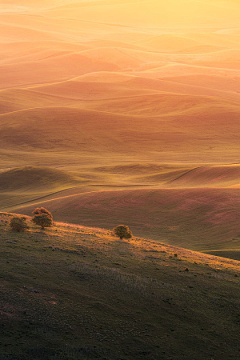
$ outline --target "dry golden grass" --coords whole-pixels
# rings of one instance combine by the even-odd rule
[[[116,360],[120,358],[128,360],[141,359],[169,359],[169,356],[180,359],[192,358],[199,360],[213,356],[217,358],[237,358],[239,351],[237,338],[239,323],[237,312],[239,305],[239,286],[240,266],[238,261],[203,254],[137,237],[122,241],[112,235],[108,230],[63,223],[55,223],[53,227],[42,231],[27,218],[30,229],[21,234],[10,231],[8,221],[17,214],[0,213],[0,241],[3,258],[0,275],[1,279],[0,296],[1,312],[1,354],[5,357],[13,356],[17,360],[23,357],[29,359],[50,358],[64,359],[103,358]]]
[[[30,214],[36,206],[44,206],[52,211],[55,220],[69,223],[55,226],[44,233],[35,228],[16,237],[3,222],[11,216],[3,214],[0,237],[4,263],[2,277],[3,282],[1,319],[7,328],[3,330],[5,356],[17,355],[19,348],[31,360],[38,357],[61,360],[69,358],[146,359],[227,359],[239,357],[238,336],[239,328],[239,264],[240,256],[239,218],[240,210],[239,196],[240,56],[239,3],[235,0],[210,1],[170,0],[166,2],[128,0],[85,1],[57,0],[31,1],[5,0],[0,9],[0,210]],[[119,223],[129,225],[135,236],[130,242],[120,242],[108,232]],[[95,226],[100,228],[85,228],[80,225]],[[225,259],[205,254],[222,255]]]
[[[24,214],[30,214],[36,206],[43,206],[49,209],[58,220],[82,224],[89,226],[97,226],[110,229],[121,223],[129,225],[136,235],[154,239],[158,241],[194,250],[209,252],[214,251],[235,250],[235,259],[239,248],[239,215],[240,211],[239,196],[239,188],[234,189],[226,188],[192,188],[172,189],[145,187],[140,186],[131,190],[124,190],[123,185],[114,190],[107,190],[107,184],[101,188],[88,186],[85,190],[81,188],[68,190],[45,199],[33,200],[31,205],[7,206],[8,210],[15,209]]]

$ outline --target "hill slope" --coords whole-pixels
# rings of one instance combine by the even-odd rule
[[[196,188],[170,189],[158,188],[154,189],[142,188],[132,190],[92,191],[83,193],[75,189],[61,194],[56,198],[34,203],[33,205],[17,207],[17,212],[30,215],[36,206],[43,206],[49,209],[57,220],[83,224],[87,226],[97,226],[110,229],[120,223],[127,223],[137,235],[163,241],[169,244],[179,246],[198,251],[227,250],[239,249],[240,242],[239,233],[240,211],[239,188]]]
[[[191,358],[197,360],[216,358],[227,359],[238,358],[240,349],[238,344],[240,293],[239,286],[240,262],[193,252],[154,241],[134,237],[128,241],[120,241],[106,230],[59,223],[45,231],[41,231],[29,223],[31,228],[25,233],[15,233],[10,231],[6,223],[12,215],[1,212],[1,225],[0,240],[2,257],[0,297],[1,337],[1,359],[27,360],[40,359],[103,359],[120,360],[164,359],[184,360]]]

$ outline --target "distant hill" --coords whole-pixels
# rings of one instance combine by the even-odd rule
[[[21,167],[2,172],[0,172],[0,191],[30,191],[34,192],[37,188],[38,193],[42,190],[46,191],[48,189],[54,190],[58,187],[69,187],[72,185],[76,185],[80,179],[78,177],[63,171],[47,167],[25,166],[26,167]]]

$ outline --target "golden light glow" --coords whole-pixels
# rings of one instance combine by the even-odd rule
[[[196,161],[203,160],[215,163],[220,155],[225,159],[238,160],[239,142],[232,142],[230,134],[236,134],[239,125],[240,75],[240,31],[239,27],[240,5],[237,0],[211,0],[207,1],[193,0],[154,0],[140,1],[136,0],[54,1],[6,0],[0,7],[0,82],[3,105],[3,119],[6,115],[14,124],[17,119],[24,124],[34,116],[45,121],[49,118],[49,132],[41,137],[36,146],[42,148],[53,142],[81,153],[80,144],[84,144],[86,151],[110,151],[109,155],[127,149],[135,154],[142,152],[151,158],[152,154],[165,162],[180,157]],[[85,128],[86,138],[75,130]],[[12,132],[8,129],[7,133],[9,143]],[[99,139],[100,135],[105,138],[105,144]],[[228,132],[224,121],[228,118]],[[85,117],[93,124],[84,123]],[[118,129],[123,127],[124,131],[120,135]],[[34,139],[31,134],[26,138]]]

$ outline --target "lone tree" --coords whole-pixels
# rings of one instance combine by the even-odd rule
[[[122,240],[123,238],[128,239],[130,239],[132,236],[132,232],[130,230],[128,226],[124,225],[119,225],[113,229],[113,233],[117,236]]]
[[[10,221],[10,226],[13,231],[19,232],[23,232],[27,229],[29,229],[29,227],[26,222],[26,218],[24,217],[12,217]]]
[[[34,215],[31,221],[37,225],[41,226],[41,227],[44,231],[45,227],[51,227],[53,224],[53,218],[51,212],[46,209],[42,207],[38,208],[36,208],[33,212]]]

